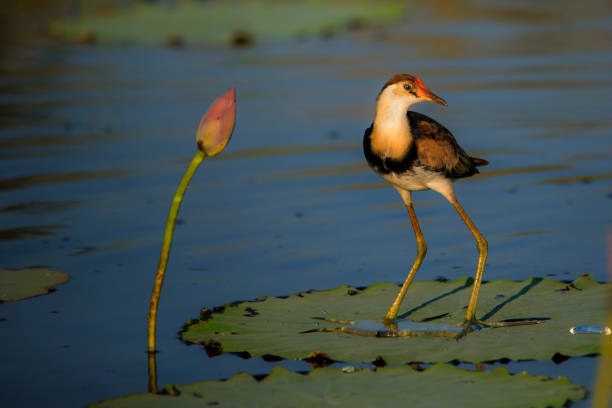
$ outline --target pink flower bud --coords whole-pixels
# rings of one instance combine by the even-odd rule
[[[236,114],[235,88],[232,87],[214,101],[199,123],[196,135],[197,144],[198,148],[208,156],[214,156],[220,153],[226,146],[233,132]]]

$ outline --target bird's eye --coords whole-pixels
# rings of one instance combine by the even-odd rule
[[[404,84],[404,89],[407,91],[412,91],[412,87],[411,84]]]

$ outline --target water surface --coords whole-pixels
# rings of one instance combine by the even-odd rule
[[[398,26],[324,39],[270,42],[243,50],[194,48],[40,46],[14,49],[0,63],[0,268],[43,266],[69,273],[73,278],[51,295],[0,305],[1,379],[6,406],[73,406],[146,389],[145,320],[167,211],[174,191],[195,148],[195,128],[212,99],[231,86],[237,86],[238,118],[233,138],[223,155],[205,161],[193,180],[181,210],[160,307],[158,371],[160,384],[226,378],[239,371],[266,373],[277,363],[304,370],[304,362],[269,363],[224,355],[209,360],[202,348],[180,344],[176,334],[187,317],[197,317],[200,308],[265,295],[277,296],[346,284],[365,286],[380,281],[401,282],[410,267],[416,249],[410,222],[397,194],[365,166],[360,139],[372,120],[376,95],[387,78],[398,72],[415,73],[450,104],[447,108],[425,103],[414,108],[447,125],[467,152],[492,162],[479,176],[456,184],[459,199],[489,243],[490,254],[484,278],[522,280],[539,275],[569,281],[586,272],[606,282],[605,238],[612,222],[612,155],[610,105],[612,92],[611,15],[609,6],[572,9],[571,1],[555,7],[521,2],[506,7],[474,3],[460,9],[449,8],[446,2],[415,3],[413,12]],[[416,279],[456,278],[473,274],[477,255],[473,239],[451,206],[433,192],[415,193],[415,206],[430,251]],[[596,359],[573,359],[566,365],[511,364],[517,372],[528,369],[534,374],[567,375],[576,383],[591,386]]]

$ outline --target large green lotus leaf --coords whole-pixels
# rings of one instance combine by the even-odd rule
[[[43,269],[30,269],[12,270],[0,269],[0,301],[15,301],[49,293],[54,286],[64,283],[69,279],[69,275],[58,271],[54,271]]]
[[[233,33],[240,31],[248,33],[257,41],[292,38],[315,34],[330,35],[348,28],[396,21],[402,17],[405,6],[404,2],[396,0],[379,1],[375,2],[359,0],[347,2],[297,1],[206,1],[184,0],[170,5],[157,2],[138,2],[118,7],[112,14],[100,15],[93,14],[91,8],[84,7],[81,13],[74,18],[55,21],[51,28],[53,33],[73,40],[85,32],[93,32],[102,44],[163,44],[170,35],[179,35],[189,44],[199,44],[220,45],[228,43]]]
[[[223,352],[247,352],[254,357],[270,354],[289,359],[302,359],[314,351],[321,351],[334,360],[348,362],[370,362],[381,356],[387,363],[426,362],[447,362],[455,359],[471,362],[481,362],[506,358],[514,360],[533,359],[548,360],[558,353],[568,356],[581,356],[599,352],[602,339],[600,335],[586,334],[570,334],[569,329],[574,326],[604,324],[606,295],[611,285],[598,283],[589,275],[584,275],[572,283],[565,283],[545,278],[534,278],[521,282],[497,280],[482,285],[477,310],[477,317],[489,321],[537,317],[551,319],[535,325],[497,328],[472,332],[460,340],[432,336],[406,337],[371,337],[335,332],[304,332],[339,327],[340,325],[312,318],[317,317],[342,320],[368,320],[381,318],[399,289],[392,283],[378,283],[362,290],[347,286],[330,290],[306,292],[284,298],[264,298],[257,301],[235,302],[216,309],[212,314],[185,326],[182,337],[186,341],[213,344],[220,343]],[[446,314],[432,323],[452,324],[462,322],[471,287],[471,278],[463,278],[453,282],[415,282],[409,290],[400,310],[399,317],[419,321]]]
[[[96,408],[129,407],[197,407],[217,405],[225,407],[308,407],[331,406],[367,407],[378,406],[412,406],[422,408],[455,407],[561,407],[569,400],[577,401],[585,397],[585,388],[570,383],[565,377],[554,379],[543,376],[534,376],[526,372],[511,376],[506,369],[501,367],[493,371],[479,372],[462,370],[448,365],[438,364],[420,372],[404,366],[346,373],[337,368],[323,368],[314,370],[307,375],[297,374],[282,367],[276,367],[269,376],[258,382],[248,373],[238,374],[226,381],[205,381],[188,385],[169,387],[175,395],[135,394],[104,401],[91,406]]]

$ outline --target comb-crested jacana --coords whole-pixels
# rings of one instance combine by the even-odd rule
[[[478,321],[475,316],[478,296],[486,260],[488,244],[457,200],[452,182],[456,179],[469,177],[479,172],[477,167],[489,164],[486,160],[469,156],[459,145],[449,130],[428,116],[409,110],[412,105],[424,101],[431,101],[447,107],[445,100],[430,91],[420,78],[405,74],[396,74],[387,81],[378,95],[374,122],[365,132],[363,144],[366,159],[371,168],[394,187],[400,194],[408,211],[417,241],[417,254],[411,269],[397,296],[384,317],[385,323],[391,323],[397,319],[399,307],[413,279],[427,252],[427,246],[419,225],[412,203],[412,191],[433,190],[441,194],[452,204],[475,238],[479,254],[473,286],[463,325],[463,329],[457,337],[460,338],[473,328],[503,325],[502,323]]]

